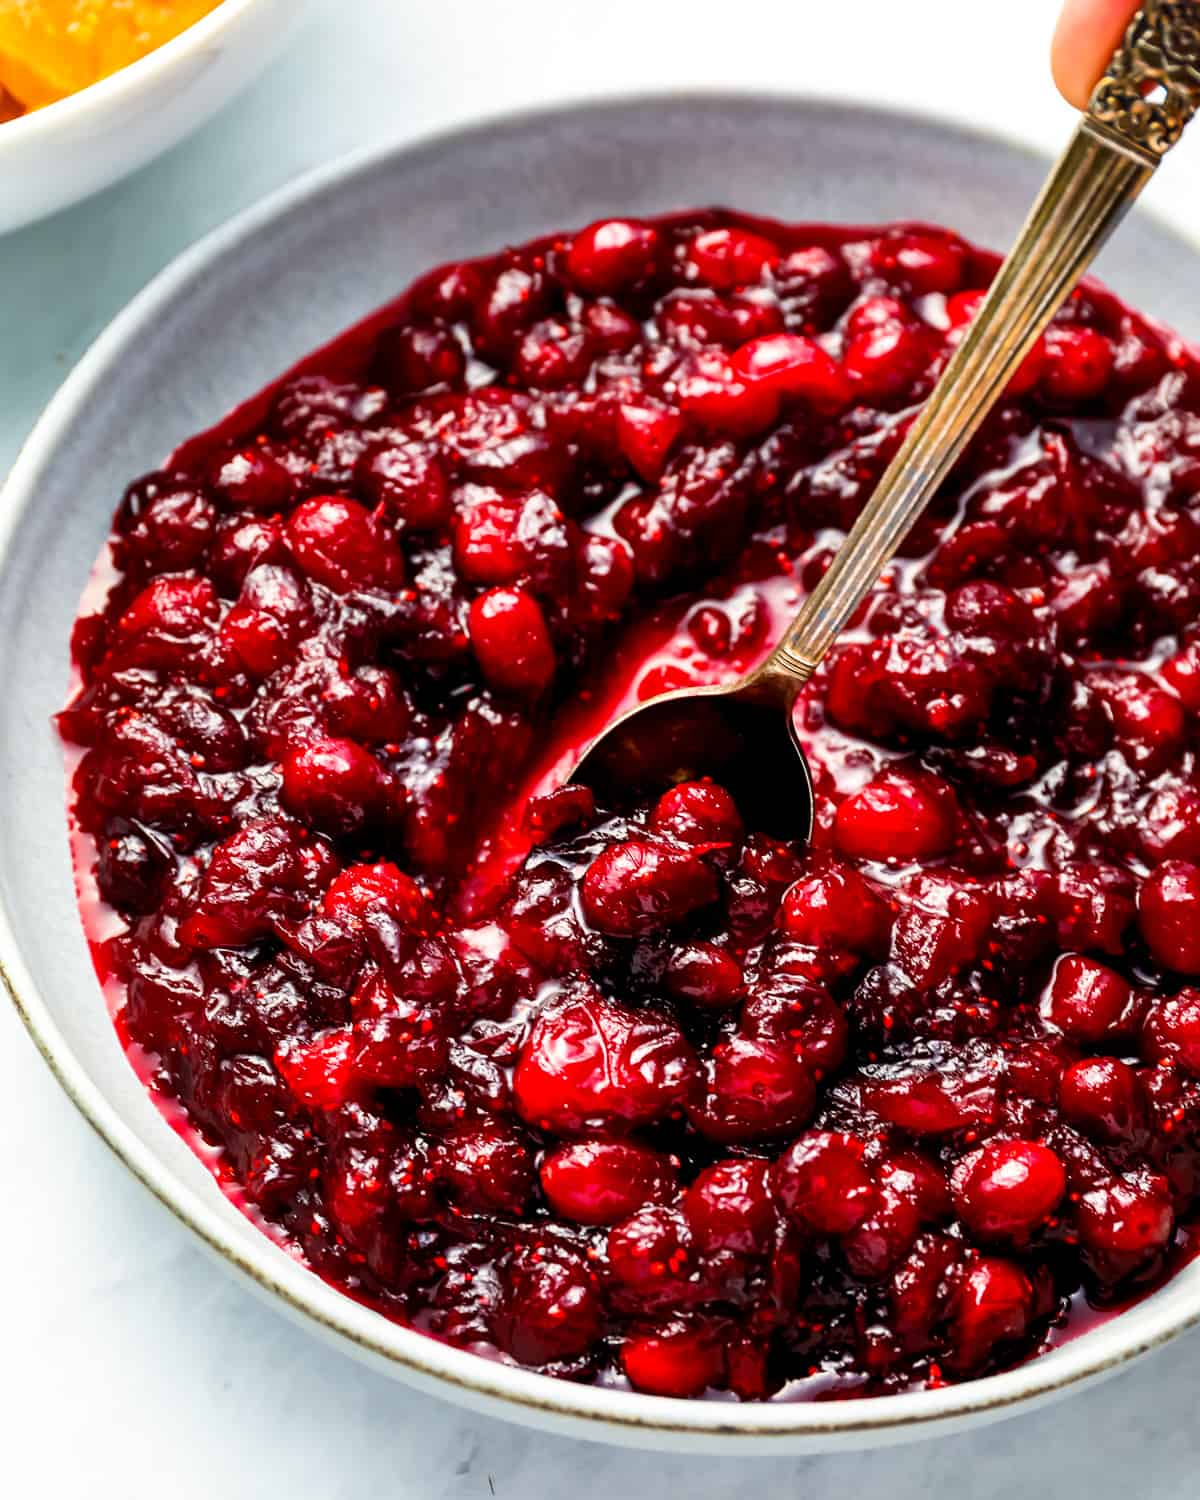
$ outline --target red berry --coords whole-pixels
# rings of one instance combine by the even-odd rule
[[[387,794],[387,784],[380,766],[373,756],[352,740],[329,738],[313,741],[289,752],[282,762],[281,800],[290,811],[313,827],[332,834],[356,833],[382,812]]]
[[[1127,1063],[1115,1058],[1102,1057],[1078,1061],[1065,1071],[1060,1082],[1059,1104],[1065,1118],[1097,1140],[1117,1142],[1128,1138],[1135,1125],[1138,1114],[1138,1094],[1137,1075]]]
[[[683,1209],[698,1244],[704,1251],[728,1251],[755,1256],[769,1249],[776,1219],[767,1178],[767,1163],[755,1160],[728,1160],[709,1167],[700,1173],[685,1193]]]
[[[688,262],[701,280],[716,288],[725,289],[757,282],[765,269],[778,262],[780,254],[779,247],[764,236],[741,228],[727,227],[700,232],[688,248]]]
[[[1161,999],[1151,1004],[1146,1013],[1141,1032],[1141,1051],[1147,1061],[1153,1063],[1173,1063],[1195,1076],[1200,1076],[1200,991],[1186,987],[1173,997]]]
[[[327,915],[357,921],[373,910],[386,910],[407,926],[420,926],[427,915],[425,896],[415,881],[390,862],[349,866],[334,879],[324,894],[322,908]]]
[[[781,332],[764,336],[742,345],[733,355],[732,362],[735,369],[749,379],[761,382],[777,394],[782,402],[798,401],[806,403],[821,414],[831,415],[843,410],[850,402],[850,386],[846,376],[829,354],[811,339],[792,333]]]
[[[849,1135],[812,1131],[798,1139],[777,1161],[771,1174],[777,1196],[791,1218],[798,1224],[826,1235],[845,1235],[863,1220],[874,1205],[875,1190],[863,1160],[863,1144]]]
[[[582,909],[589,923],[605,934],[622,937],[636,936],[664,928],[717,899],[718,885],[714,871],[695,853],[648,840],[634,839],[608,846],[588,867],[581,886]]]
[[[963,1277],[958,1297],[952,1338],[951,1355],[953,1365],[964,1372],[978,1370],[986,1364],[997,1348],[1014,1343],[1025,1335],[1031,1318],[1033,1297],[1032,1287],[1026,1274],[1012,1262],[994,1257],[982,1257],[969,1265]]]
[[[751,436],[763,432],[775,422],[779,408],[779,396],[770,384],[746,376],[724,351],[704,348],[685,357],[673,380],[680,411],[699,427],[716,434],[738,437]]]
[[[1170,860],[1157,867],[1144,881],[1138,894],[1138,919],[1142,934],[1155,959],[1166,968],[1190,974],[1200,974],[1200,866],[1181,860]]]
[[[688,1001],[704,1010],[718,1011],[727,1009],[739,1002],[744,994],[743,972],[740,964],[730,953],[708,942],[698,942],[673,950],[663,979],[671,996]]]
[[[1067,403],[1076,403],[1091,400],[1103,393],[1113,373],[1114,355],[1111,341],[1097,330],[1080,325],[1051,325],[1044,337],[1045,355],[1041,378],[1042,391],[1052,400]]]
[[[1041,1015],[1048,1024],[1074,1041],[1086,1045],[1098,1043],[1118,1024],[1131,998],[1130,986],[1123,978],[1105,965],[1078,955],[1068,955],[1058,960],[1049,986],[1041,1001]]]
[[[1066,1177],[1061,1161],[1050,1148],[1036,1142],[1009,1140],[990,1142],[961,1161],[953,1173],[952,1188],[956,1209],[972,1233],[982,1239],[1022,1239],[1046,1221],[1066,1192]]]
[[[675,1166],[670,1159],[646,1147],[620,1141],[588,1140],[564,1145],[548,1155],[540,1168],[542,1190],[553,1211],[562,1217],[585,1225],[611,1225],[627,1218],[645,1204],[667,1201],[675,1185]]]
[[[492,588],[474,600],[470,608],[469,625],[471,645],[485,679],[499,690],[523,697],[537,697],[547,688],[556,671],[556,656],[544,615],[536,599],[524,588]]]
[[[1077,1217],[1080,1238],[1087,1247],[1103,1254],[1143,1258],[1162,1250],[1170,1241],[1174,1228],[1174,1215],[1167,1192],[1123,1178],[1115,1178],[1083,1193],[1078,1204]]]
[[[315,496],[301,503],[287,523],[286,532],[289,547],[306,576],[339,594],[358,589],[395,588],[404,580],[404,559],[393,537],[387,533],[357,501],[337,496]]]
[[[629,1010],[596,994],[576,993],[547,1005],[539,1014],[520,1052],[513,1080],[514,1102],[522,1118],[541,1129],[570,1133],[621,1126],[638,1127],[676,1113],[689,1097],[696,1079],[696,1057],[674,1023],[652,1012]]]
[[[660,797],[651,814],[649,827],[656,832],[667,834],[679,842],[691,845],[740,845],[744,836],[744,825],[732,796],[723,788],[709,781],[691,781],[678,784]]]
[[[958,804],[951,787],[922,773],[885,770],[839,806],[834,826],[834,840],[840,852],[853,858],[880,860],[926,859],[947,853],[958,840]]]
[[[802,878],[790,887],[784,896],[779,918],[780,927],[793,940],[813,947],[842,949],[854,954],[876,954],[886,943],[891,918],[887,906],[858,872],[848,866],[834,866]]]
[[[659,259],[659,234],[652,226],[633,220],[613,219],[598,221],[576,235],[567,254],[566,269],[568,277],[581,290],[592,295],[614,293],[654,275]]]
[[[627,1337],[621,1347],[621,1360],[626,1375],[635,1389],[655,1395],[680,1398],[701,1396],[708,1387],[721,1383],[724,1373],[724,1358],[720,1336],[710,1326],[677,1320],[651,1333],[633,1334]]]
[[[705,1098],[690,1110],[692,1122],[701,1133],[719,1142],[740,1143],[789,1134],[807,1123],[815,1106],[816,1090],[809,1073],[790,1050],[762,1040],[737,1036],[716,1044],[706,1065],[707,1083]]]

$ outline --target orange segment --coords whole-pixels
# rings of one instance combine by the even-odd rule
[[[0,0],[0,86],[28,108],[37,108],[75,92],[115,72],[165,43],[216,7],[220,0]]]

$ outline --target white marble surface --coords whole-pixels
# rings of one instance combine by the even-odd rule
[[[1090,1500],[1182,1500],[1199,1492],[1200,1438],[1191,1391],[1200,1345],[1193,1335],[1113,1381],[1047,1410],[959,1438],[877,1453],[802,1460],[728,1460],[638,1455],[556,1439],[467,1415],[368,1372],[323,1347],[234,1284],[115,1162],[69,1106],[7,1008],[0,1007],[0,1287],[0,1494],[50,1500],[63,1496],[244,1500],[446,1500],[489,1495],[536,1500],[646,1493],[699,1500],[746,1494],[948,1496],[963,1500],[1086,1493]],[[1053,147],[1069,117],[1047,86],[1045,57],[1055,0],[1006,0],[1004,6],[948,0],[791,1],[571,0],[333,0],[329,16],[218,122],[131,181],[49,222],[0,241],[0,473],[62,376],[96,331],[149,276],[200,233],[300,171],[363,144],[422,133],[491,111],[577,96],[677,86],[744,86],[835,93],[921,107]],[[1200,141],[1154,186],[1160,202],[1191,197],[1191,225],[1200,233]]]

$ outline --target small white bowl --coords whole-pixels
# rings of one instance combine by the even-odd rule
[[[167,149],[211,116],[267,65],[318,0],[227,0],[165,45],[107,78],[67,98],[0,125],[0,234],[11,230],[95,193]]]
[[[229,1267],[283,1311],[374,1368],[490,1414],[579,1436],[646,1447],[732,1454],[852,1449],[961,1430],[1081,1389],[1200,1322],[1200,1260],[1137,1305],[1036,1360],[986,1379],[891,1397],[809,1404],[692,1402],[565,1382],[457,1349],[387,1320],[329,1286],[268,1238],[223,1195],[209,1171],[161,1117],[122,1053],[93,972],[78,920],[67,845],[62,754],[50,721],[66,694],[68,639],[79,596],[125,482],[431,266],[618,212],[640,214],[718,201],[792,220],[866,222],[915,217],[952,224],[979,243],[1001,245],[1010,239],[1046,168],[1019,148],[927,120],[826,102],[731,96],[670,97],[541,111],[340,163],[287,188],[208,236],[152,282],[99,338],[40,419],[0,497],[0,978],[65,1090],[126,1165]],[[1113,288],[1194,339],[1200,332],[1200,258],[1195,247],[1142,211],[1121,228],[1100,265]]]

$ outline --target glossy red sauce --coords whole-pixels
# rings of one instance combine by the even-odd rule
[[[1200,800],[1193,715],[1200,712],[1200,380],[1192,351],[1094,286],[1073,297],[798,708],[817,787],[817,831],[808,851],[749,830],[722,788],[693,782],[618,814],[557,788],[578,746],[639,697],[734,676],[760,660],[846,533],[996,264],[944,230],[791,227],[717,212],[605,225],[436,272],[130,486],[73,637],[78,686],[64,715],[82,917],[129,1057],[166,1112],[255,1221],[346,1293],[436,1336],[566,1377],[683,1396],[828,1400],[966,1378],[1025,1358],[1156,1285],[1191,1253],[1200,1111]]]

